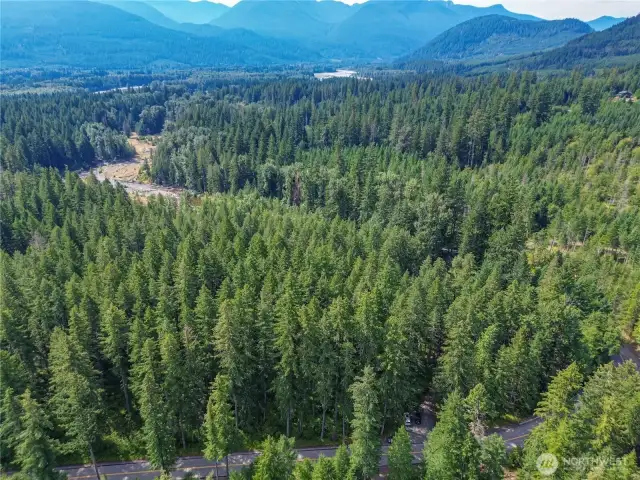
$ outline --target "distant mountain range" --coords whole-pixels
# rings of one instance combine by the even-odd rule
[[[522,64],[525,68],[555,68],[560,69],[601,64],[603,62],[609,64],[616,64],[626,59],[636,62],[640,62],[640,15],[636,15],[605,30],[596,32],[574,39],[563,46],[525,60]]]
[[[158,10],[145,2],[132,0],[95,0],[96,2],[111,6],[140,17],[154,24],[167,28],[178,30],[182,29],[182,24],[164,15]]]
[[[223,4],[210,2],[206,0],[193,1],[187,0],[143,0],[148,4],[170,19],[180,23],[208,24],[229,10],[229,7]]]
[[[360,5],[349,6],[344,3],[330,0],[319,2],[312,0],[242,0],[222,15],[210,23],[223,28],[243,28],[265,35],[286,38],[290,38],[306,40],[326,37],[335,25],[345,20],[360,9]]]
[[[167,19],[177,23],[208,24],[230,9],[225,4],[210,2],[206,0],[193,1],[187,0],[91,0],[96,2],[108,4],[122,9],[126,11],[140,16],[153,23],[162,24]]]
[[[590,27],[597,31],[601,31],[609,28],[619,23],[620,23],[627,19],[623,17],[602,16],[598,18],[587,22]]]
[[[92,0],[92,1],[115,7],[126,12],[142,18],[156,25],[166,28],[193,34],[200,36],[218,36],[225,30],[207,23],[189,22],[179,22],[163,14],[151,5],[145,2],[137,0]],[[186,0],[180,3],[188,4],[201,3],[199,2],[190,2]],[[169,4],[174,2],[165,2]]]
[[[472,19],[455,26],[441,34],[407,57],[406,61],[435,60],[460,60],[476,58],[492,58],[548,50],[565,44],[569,41],[594,31],[591,27],[585,23],[574,19],[551,21],[536,21],[524,20],[498,15],[489,15]]]
[[[39,66],[69,66],[91,68],[117,68],[262,65],[317,61],[321,58],[316,52],[305,49],[297,43],[281,39],[267,38],[246,30],[222,30],[206,25],[206,36],[162,27],[114,6],[85,1],[60,2],[56,1],[2,1],[0,18],[0,44],[3,68]]]
[[[634,65],[640,63],[640,15],[627,19],[603,31],[595,31],[578,37],[559,47],[541,52],[526,53],[521,55],[485,57],[481,59],[470,57],[464,58],[457,62],[447,64],[445,60],[422,57],[415,54],[397,62],[397,66],[420,71],[441,70],[447,65],[458,72],[476,74],[499,70],[568,70],[576,68],[585,68],[590,69],[620,65]]]
[[[0,11],[0,49],[4,68],[46,65],[111,68],[268,65],[301,62],[343,64],[378,62],[384,64],[401,57],[412,61],[451,61],[503,57],[545,51],[562,45],[620,19],[604,17],[592,21],[593,27],[577,20],[544,21],[532,16],[510,12],[500,5],[483,8],[432,0],[370,0],[364,4],[350,6],[334,0],[242,0],[232,8],[203,0],[199,2],[184,0],[9,0],[2,0]]]
[[[349,6],[337,1],[296,0],[292,1],[264,0],[243,0],[211,23],[224,28],[245,28],[265,35],[302,41],[346,46],[356,49],[369,59],[389,59],[399,55],[406,54],[447,29],[472,18],[490,14],[498,14],[521,19],[537,20],[535,17],[510,12],[500,5],[484,8],[455,4],[449,1],[407,0],[372,0],[360,5]]]

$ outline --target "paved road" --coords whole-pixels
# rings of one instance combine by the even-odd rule
[[[510,425],[490,429],[489,433],[497,433],[503,438],[508,449],[517,446],[522,447],[526,438],[534,427],[541,423],[542,419],[536,417],[532,417],[518,424]],[[637,370],[640,371],[640,353],[634,345],[624,344],[621,348],[619,353],[610,357],[615,366],[630,360],[635,364]]]
[[[161,472],[153,468],[145,460],[119,463],[105,463],[100,465],[100,473],[109,480],[151,480],[159,476]],[[541,418],[532,417],[518,424],[509,425],[490,429],[488,433],[498,433],[504,440],[508,449],[523,445],[526,438],[534,427],[541,423]],[[200,457],[183,457],[178,460],[173,475],[175,479],[181,479],[190,471],[202,478],[215,471],[215,463]],[[422,457],[422,452],[427,431],[434,425],[430,422],[425,420],[426,427],[410,427],[412,442],[412,451],[417,463]],[[636,367],[640,372],[640,354],[632,345],[623,345],[619,354],[612,356],[611,360],[617,365],[629,360],[635,363]],[[69,480],[95,479],[95,473],[90,465],[83,466],[72,466],[61,468],[68,476]],[[252,462],[260,454],[256,452],[246,452],[231,455],[229,461],[230,470],[238,470]],[[310,448],[297,450],[299,460],[305,458],[316,459],[321,455],[329,457],[335,454],[336,448]],[[384,445],[380,468],[385,469],[387,463],[386,455],[388,447]],[[224,463],[220,463],[218,471],[221,476],[226,475]]]
[[[489,433],[497,433],[503,438],[508,449],[518,446],[522,447],[526,439],[533,428],[541,423],[542,419],[535,417],[531,417],[518,424],[503,426],[490,429]],[[627,344],[623,344],[618,354],[611,356],[611,360],[616,366],[630,360],[635,364],[637,370],[640,371],[640,353],[634,345]]]
[[[493,428],[489,430],[489,434],[497,433],[504,439],[507,449],[511,449],[517,446],[522,447],[526,439],[533,428],[541,423],[543,419],[536,417],[531,417],[517,424],[512,424]]]
[[[615,365],[619,365],[624,362],[630,360],[635,364],[637,370],[640,371],[640,353],[639,348],[629,344],[624,344],[621,348],[619,354],[613,355],[611,358]]]
[[[145,461],[134,461],[132,462],[104,464],[100,466],[100,474],[110,480],[151,480],[157,478],[162,472],[153,468]],[[200,457],[181,457],[177,463],[172,476],[176,479],[181,479],[189,472],[193,472],[201,478],[205,477],[209,474],[215,472],[215,463]],[[83,466],[70,466],[59,469],[68,474],[68,480],[86,480],[97,479],[91,464]],[[231,471],[238,470],[248,465],[257,458],[259,452],[247,452],[230,455],[229,466]],[[331,457],[335,455],[336,448],[329,447],[327,448],[320,448],[298,449],[298,459],[301,460],[305,458],[316,459],[321,455]],[[423,443],[413,444],[412,452],[417,463],[422,457]],[[387,466],[387,453],[388,447],[384,446],[380,464],[383,469]],[[218,468],[218,472],[221,477],[226,477],[225,463],[221,462]]]
[[[100,473],[109,480],[151,480],[160,475],[160,471],[151,467],[147,461],[134,461],[130,462],[105,464],[100,465]],[[492,429],[489,433],[497,433],[504,439],[507,446],[511,448],[516,445],[522,446],[526,437],[533,427],[542,421],[537,418],[532,418],[519,424]],[[181,457],[176,464],[173,474],[174,478],[181,479],[189,472],[193,472],[202,478],[215,471],[215,463],[200,457]],[[92,465],[83,466],[72,466],[61,468],[68,476],[68,480],[88,480],[96,478]],[[246,452],[231,455],[229,461],[230,471],[238,470],[248,465],[256,459],[259,454],[258,452]],[[316,459],[321,455],[329,457],[334,456],[336,449],[332,447],[326,448],[316,448],[298,449],[298,459],[301,460],[305,458]],[[420,434],[413,432],[412,437],[414,441],[412,445],[412,452],[417,463],[421,459],[425,442],[415,440]],[[382,446],[381,468],[386,467],[388,446]],[[224,462],[220,462],[218,470],[220,476],[226,475]]]

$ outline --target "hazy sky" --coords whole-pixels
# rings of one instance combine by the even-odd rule
[[[487,6],[501,2],[507,9],[516,12],[530,14],[543,18],[552,19],[572,17],[584,20],[590,20],[605,15],[624,17],[632,16],[640,13],[640,0],[501,0],[457,0],[453,3]]]
[[[507,9],[519,13],[531,14],[542,18],[553,19],[570,17],[585,20],[591,20],[602,15],[621,16],[632,16],[640,13],[640,0],[455,0],[454,3],[482,6],[487,6],[502,3]],[[216,2],[231,5],[235,4],[239,0],[215,0]],[[360,3],[365,0],[340,0],[347,4]]]

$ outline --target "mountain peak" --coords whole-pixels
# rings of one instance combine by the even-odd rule
[[[593,29],[597,31],[601,31],[607,29],[624,21],[627,18],[621,17],[606,16],[602,16],[588,22],[587,22]]]

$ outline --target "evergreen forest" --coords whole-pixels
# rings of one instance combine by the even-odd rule
[[[367,480],[378,475],[382,441],[393,436],[387,457],[391,480],[501,480],[505,468],[525,479],[541,478],[536,461],[543,452],[562,458],[615,458],[615,462],[561,462],[552,479],[633,480],[640,477],[640,375],[632,361],[612,363],[622,344],[640,343],[640,103],[617,98],[620,91],[640,92],[640,65],[625,68],[544,76],[528,71],[469,77],[405,74],[368,79],[224,78],[198,85],[173,80],[127,91],[3,95],[0,116],[0,463],[13,479],[58,479],[57,465],[86,462],[97,466],[101,460],[145,458],[167,479],[179,455],[201,455],[224,463],[229,453],[255,447],[263,453],[252,465],[231,478],[255,480]],[[90,166],[131,157],[130,135],[152,139],[156,148],[141,172],[154,184],[182,188],[181,198],[136,198],[121,185],[78,174]],[[403,425],[405,412],[417,412],[425,401],[434,407],[438,420],[426,440],[421,462]],[[510,448],[491,428],[535,416],[540,420],[521,448]],[[295,445],[341,445],[334,458],[296,461]]]

